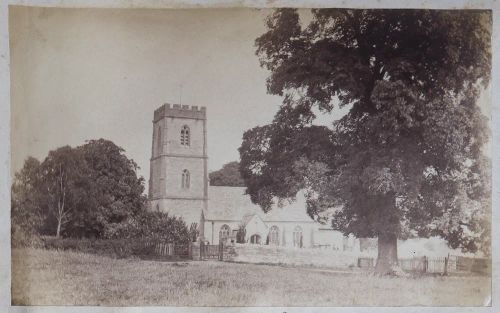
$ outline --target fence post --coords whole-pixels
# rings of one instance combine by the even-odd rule
[[[428,269],[428,261],[426,256],[423,256],[423,273],[426,273]]]
[[[449,253],[447,258],[446,256],[445,258],[444,273],[445,276],[448,275],[448,265]]]
[[[219,246],[219,261],[223,261],[223,243],[224,242],[220,241]]]
[[[200,244],[200,260],[203,260],[204,256],[204,244],[203,240]]]

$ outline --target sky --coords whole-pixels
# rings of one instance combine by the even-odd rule
[[[151,150],[152,120],[154,110],[165,102],[207,107],[209,171],[218,170],[223,164],[239,159],[238,148],[245,130],[270,122],[282,100],[280,96],[267,95],[265,83],[269,73],[260,67],[255,51],[254,40],[266,31],[265,20],[270,10],[247,9],[162,10],[132,9],[77,9],[13,7],[10,11],[9,22],[11,58],[11,174],[19,170],[28,156],[43,160],[51,150],[64,145],[78,146],[91,139],[105,138],[124,148],[126,155],[140,166],[139,175],[149,180],[149,161]],[[347,111],[335,111],[332,116],[321,116],[315,124],[327,125]],[[479,101],[489,116],[490,93],[485,93]],[[303,11],[301,17],[307,19],[308,15]]]
[[[106,138],[124,148],[127,156],[135,160],[141,168],[139,174],[148,179],[153,111],[165,102],[207,107],[209,171],[221,168],[223,164],[239,159],[238,148],[245,130],[270,122],[282,99],[267,94],[265,82],[269,73],[260,67],[255,51],[254,40],[265,31],[264,21],[270,11],[253,9],[183,10],[109,9],[53,9],[16,7],[10,13],[10,22],[12,125],[11,140],[12,174],[21,168],[25,158],[32,155],[42,161],[50,150],[65,145],[78,146],[90,139]]]

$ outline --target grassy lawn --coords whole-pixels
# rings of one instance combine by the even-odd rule
[[[441,305],[446,306],[482,306],[491,293],[491,279],[486,277],[432,277],[410,278],[381,278],[362,273],[346,274],[302,268],[288,268],[276,266],[229,263],[216,261],[166,262],[125,259],[120,260],[76,252],[29,249],[12,249],[12,305],[92,305],[115,306],[145,306],[149,305],[172,306],[369,306]]]

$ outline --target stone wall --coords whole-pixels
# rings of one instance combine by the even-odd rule
[[[281,264],[294,265],[340,268],[356,267],[359,253],[350,253],[346,252],[320,249],[306,249],[253,245],[247,245],[236,244],[224,246],[224,261],[256,263]]]
[[[223,248],[223,260],[228,261],[234,261],[237,256],[238,256],[235,244],[225,244]]]
[[[194,242],[190,244],[190,258],[194,260],[200,260],[200,243],[196,242]]]

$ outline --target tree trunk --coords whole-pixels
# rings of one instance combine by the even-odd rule
[[[59,220],[58,218],[57,223],[56,238],[59,238],[60,237],[61,225],[62,220],[60,218]]]
[[[397,245],[397,236],[393,234],[383,234],[378,237],[378,256],[376,265],[375,272],[381,275],[393,274],[393,268],[398,266]]]

